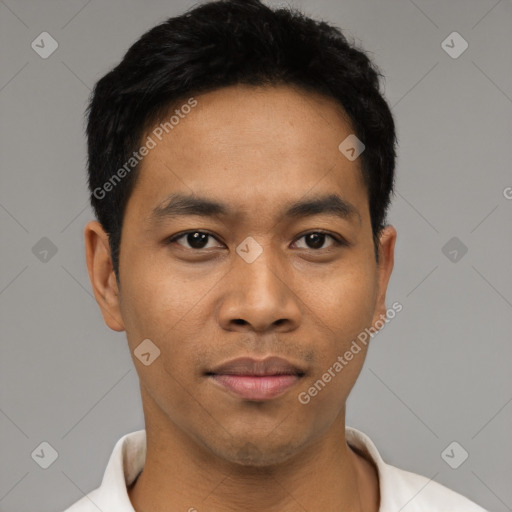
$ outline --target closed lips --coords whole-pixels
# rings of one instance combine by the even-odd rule
[[[205,373],[208,375],[245,375],[258,377],[282,375],[292,375],[303,376],[306,372],[301,368],[294,365],[285,359],[273,356],[260,360],[248,357],[244,357],[235,359],[222,364]]]

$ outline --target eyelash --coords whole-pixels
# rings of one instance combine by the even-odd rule
[[[298,240],[308,235],[313,234],[322,234],[326,235],[331,238],[334,242],[336,247],[348,247],[350,244],[342,237],[334,235],[326,231],[322,230],[314,230],[302,234],[295,240]],[[186,236],[191,233],[199,233],[208,235],[218,241],[215,235],[207,231],[199,230],[190,230],[185,232],[184,232],[173,235],[165,240],[165,244],[169,245],[178,240]],[[327,249],[309,249],[315,252],[319,252]],[[200,252],[204,249],[195,249],[191,248],[190,250],[197,252]],[[184,249],[190,249],[185,247],[184,247]]]

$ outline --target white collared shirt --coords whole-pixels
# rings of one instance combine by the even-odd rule
[[[378,471],[380,494],[380,512],[487,512],[483,508],[436,482],[427,478],[395,467],[385,463],[370,438],[356,429],[346,426],[346,440],[349,445],[361,451],[373,461]],[[133,483],[144,467],[146,452],[146,430],[140,430],[127,434],[118,440],[108,463],[101,485],[70,507],[64,512],[135,512],[128,495],[127,487]]]

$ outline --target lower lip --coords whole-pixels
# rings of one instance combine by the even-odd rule
[[[248,400],[268,400],[281,395],[297,383],[299,379],[299,375],[282,375],[264,376],[242,375],[212,375],[211,378],[225,388],[238,396]]]

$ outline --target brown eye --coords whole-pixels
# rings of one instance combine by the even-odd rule
[[[168,239],[167,243],[170,244],[179,240],[184,239],[188,247],[184,244],[178,243],[186,248],[197,250],[208,248],[207,246],[210,239],[214,239],[213,235],[206,232],[200,231],[188,231],[190,232],[183,233],[179,235],[176,235]]]
[[[335,246],[344,245],[342,241],[327,233],[317,231],[315,232],[311,232],[301,236],[298,240],[303,239],[305,240],[306,247],[298,247],[300,248],[311,249],[316,250],[323,249]],[[329,247],[323,247],[326,240],[326,238],[330,238],[333,242]]]

